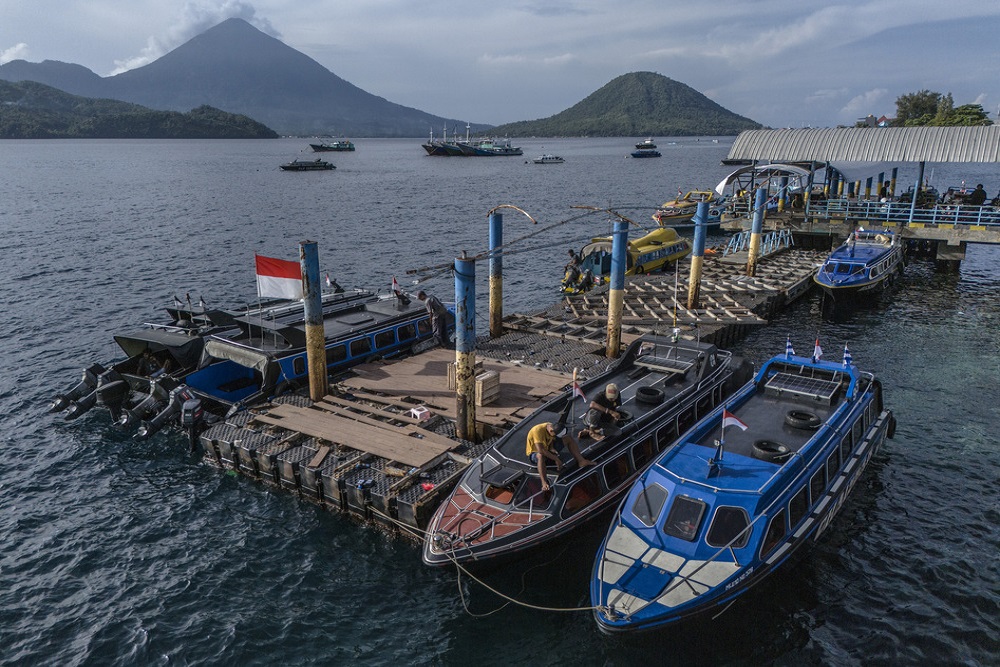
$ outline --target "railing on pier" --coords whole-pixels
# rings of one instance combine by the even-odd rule
[[[907,226],[911,223],[924,226],[961,225],[984,227],[992,231],[1000,231],[1000,208],[992,206],[937,204],[930,208],[918,206],[913,210],[909,201],[882,202],[875,200],[855,200],[843,198],[810,201],[807,218],[825,221],[867,221],[873,225]],[[727,212],[731,217],[752,217],[752,209],[746,197],[729,201]]]
[[[770,231],[761,238],[760,252],[762,256],[770,254],[782,248],[792,247],[794,244],[791,231],[786,229]],[[741,231],[731,237],[722,256],[726,256],[740,252],[749,250],[750,242],[752,235],[750,231]]]

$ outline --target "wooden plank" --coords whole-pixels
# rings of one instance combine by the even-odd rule
[[[418,436],[450,449],[458,444],[458,443],[436,433],[407,426],[403,427],[394,426],[382,421],[354,413],[346,408],[329,405],[323,408],[340,417],[363,423],[378,429],[383,429],[395,433],[403,433],[412,437]]]
[[[318,468],[322,463],[330,451],[330,447],[326,445],[321,445],[317,452],[307,465],[307,467],[314,468]]]
[[[411,467],[421,467],[449,449],[427,440],[409,436],[402,433],[397,434],[383,429],[374,429],[348,419],[312,410],[282,404],[267,414],[255,416],[254,421],[281,427],[328,441],[337,443]]]
[[[407,413],[395,413],[362,403],[342,399],[329,395],[325,395],[321,402],[315,403],[314,406],[320,409],[325,409],[326,404],[355,409],[366,413],[380,416],[385,418],[399,421],[413,425],[418,425],[424,423],[412,417]]]

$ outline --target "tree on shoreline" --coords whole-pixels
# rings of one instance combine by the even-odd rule
[[[967,104],[955,107],[951,93],[943,94],[926,90],[899,96],[896,101],[897,113],[893,126],[900,127],[933,126],[987,126],[993,124],[981,104]]]

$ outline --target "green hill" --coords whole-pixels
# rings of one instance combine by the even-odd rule
[[[760,129],[762,125],[725,109],[689,86],[652,72],[638,72],[626,74],[616,78],[572,107],[549,118],[505,124],[492,129],[492,134],[508,136],[729,136],[750,129]]]
[[[202,106],[187,113],[152,110],[139,105],[111,100],[80,97],[31,81],[17,82],[0,81],[0,138],[272,138],[279,136],[273,130],[245,116],[227,113],[208,106]]]

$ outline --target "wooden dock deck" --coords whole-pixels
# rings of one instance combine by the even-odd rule
[[[362,364],[334,382],[328,395],[316,403],[299,394],[287,395],[209,427],[200,437],[207,460],[274,486],[289,489],[310,500],[418,538],[436,506],[468,465],[511,427],[569,387],[575,370],[582,379],[600,373],[612,362],[605,355],[608,291],[606,286],[582,295],[568,296],[539,313],[506,317],[503,336],[478,339],[476,345],[477,373],[499,373],[499,392],[490,403],[476,407],[478,443],[457,438],[455,428],[457,414],[454,388],[449,388],[449,365],[455,361],[455,352],[437,348],[408,357]],[[674,273],[627,277],[622,336],[623,345],[648,332],[668,336],[676,325],[681,336],[727,347],[809,290],[822,253],[792,249],[760,260],[756,277],[746,277],[744,268],[709,255],[705,260],[699,309],[687,309],[687,265]]]

